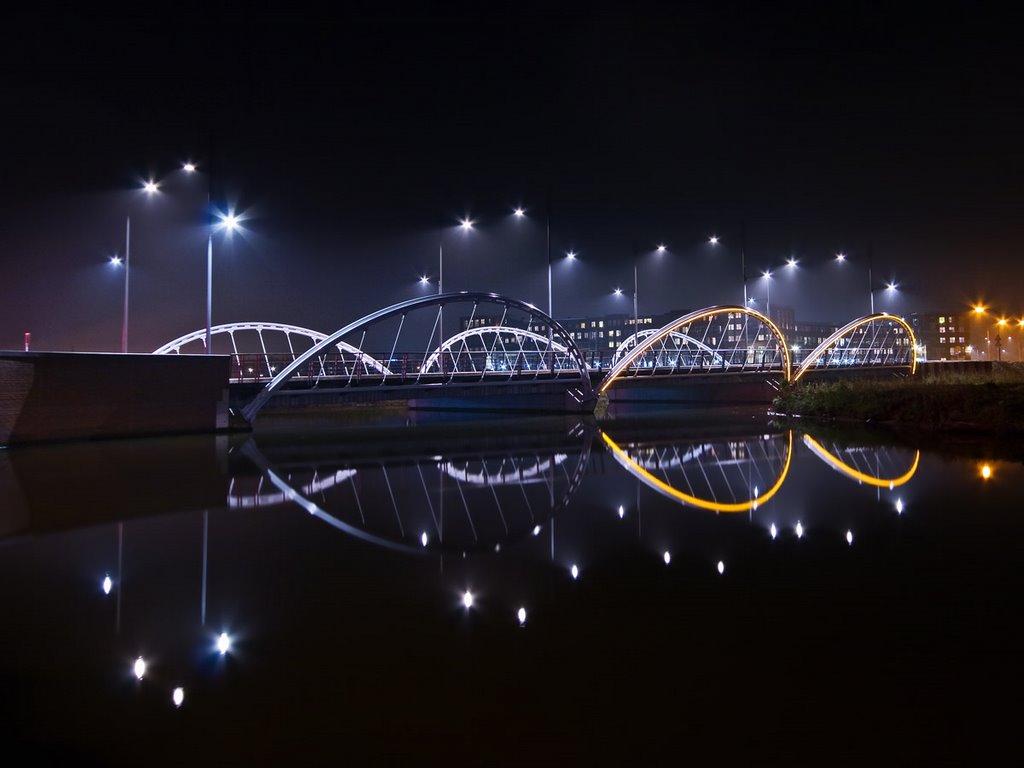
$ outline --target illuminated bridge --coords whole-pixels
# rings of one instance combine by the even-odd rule
[[[697,399],[725,393],[764,403],[782,385],[817,375],[912,374],[916,371],[915,338],[909,325],[901,318],[884,313],[864,316],[844,325],[798,362],[781,329],[763,314],[746,307],[724,304],[687,313],[658,329],[647,329],[622,341],[607,369],[590,365],[566,328],[531,304],[493,293],[459,292],[418,298],[383,308],[328,333],[281,323],[245,322],[212,327],[212,351],[231,355],[233,400],[250,423],[270,401],[286,403],[405,401],[416,407],[575,412],[591,412],[601,394],[614,400],[673,398],[680,392],[694,392]],[[184,335],[158,348],[157,355],[205,352],[205,329]]]

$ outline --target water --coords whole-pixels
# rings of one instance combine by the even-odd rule
[[[47,446],[0,451],[0,604],[4,616],[0,660],[0,727],[9,745],[29,748],[36,758],[75,764],[427,762],[488,764],[763,759],[778,755],[830,763],[967,762],[1009,743],[1017,708],[1004,702],[1022,678],[1015,593],[1021,593],[1021,464],[969,446],[950,458],[864,434],[789,431],[746,412],[724,415],[594,423],[557,419],[486,420],[396,416],[361,425],[269,418],[253,437],[199,437]]]

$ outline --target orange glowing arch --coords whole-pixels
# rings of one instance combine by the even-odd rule
[[[894,322],[903,327],[909,336],[910,344],[910,371],[912,375],[916,372],[917,363],[916,350],[916,339],[910,325],[900,317],[883,312],[870,315],[854,320],[837,330],[814,349],[800,365],[792,376],[791,382],[796,383],[809,369],[813,367],[826,351],[840,339],[858,328],[876,321],[883,320]]]

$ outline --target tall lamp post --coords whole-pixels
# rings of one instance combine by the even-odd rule
[[[206,354],[212,354],[211,344],[212,338],[212,287],[213,229],[224,229],[229,235],[240,228],[241,216],[230,210],[225,214],[219,213],[215,214],[219,220],[216,224],[211,223],[208,234],[207,255],[207,280],[206,303]]]
[[[125,255],[123,260],[117,256],[111,257],[110,262],[112,266],[118,267],[123,265],[125,270],[121,344],[121,354],[127,353],[129,306],[130,272],[130,215],[127,215],[125,226]],[[150,197],[159,190],[159,185],[151,178],[144,183],[142,189]]]

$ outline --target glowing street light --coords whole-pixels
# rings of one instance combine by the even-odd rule
[[[719,560],[717,564],[717,572],[721,575],[723,575],[725,570],[725,566],[724,561]]]
[[[527,612],[525,607],[520,607],[516,614],[518,622],[520,626],[525,626],[527,618]]]
[[[232,643],[230,637],[226,632],[222,632],[218,637],[216,643],[216,648],[219,654],[223,657],[231,648]]]
[[[991,479],[993,472],[992,467],[986,463],[981,467],[980,471],[981,477],[985,480]]]
[[[516,207],[513,212],[513,214],[517,219],[521,219],[525,217],[525,210],[521,207]]]
[[[105,575],[105,576],[102,582],[102,589],[105,595],[109,595],[112,589],[113,582],[109,575]]]
[[[112,266],[117,267],[122,266],[123,262],[120,256],[115,255],[110,257],[109,261]]]
[[[619,296],[623,295],[623,291],[621,287],[616,287],[614,290],[614,295]]]
[[[845,253],[841,252],[840,252],[835,255],[835,259],[836,261],[841,263],[845,261],[846,257]]]
[[[566,254],[566,256],[569,261],[573,261],[576,259],[577,255],[575,251],[571,250],[569,250]]]
[[[886,290],[891,293],[897,290],[898,285],[895,281],[891,281],[886,284]]]
[[[175,687],[172,693],[172,702],[176,708],[180,708],[184,701],[184,691],[183,687]]]
[[[578,579],[579,573],[578,565],[574,564],[571,567],[571,575],[574,580]]]
[[[474,226],[474,221],[467,217],[459,220],[459,225],[462,230],[467,232],[473,230]]]
[[[467,589],[462,596],[462,603],[465,609],[471,609],[474,604],[474,595]]]
[[[717,235],[713,235],[708,238],[708,243],[713,246],[717,246],[720,241],[719,237]]]
[[[143,189],[148,195],[152,195],[159,191],[159,185],[153,180],[151,179],[146,181],[143,185]]]
[[[794,269],[798,263],[797,259],[795,257],[791,257],[786,262],[787,266],[790,270]]]
[[[185,172],[190,174],[195,173],[197,169],[196,165],[190,162],[187,162],[183,164],[182,168]]]
[[[419,283],[422,285],[428,285],[430,281],[427,275],[422,275],[419,279]]]
[[[765,281],[766,287],[766,314],[770,319],[770,287],[772,275],[771,270],[764,270],[761,275]]]
[[[138,680],[142,680],[146,672],[147,665],[144,659],[140,655],[134,663],[133,670],[134,674]]]
[[[663,244],[659,244],[656,248],[656,252],[659,254],[663,254],[666,250],[666,246]]]
[[[669,565],[671,562],[671,554],[670,552],[666,550],[663,555],[663,560],[665,564],[665,565]]]

